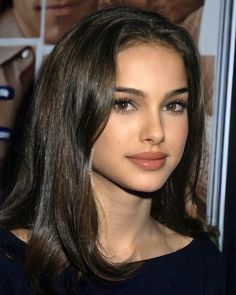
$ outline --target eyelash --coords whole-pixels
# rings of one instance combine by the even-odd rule
[[[121,113],[125,114],[135,111],[136,109],[132,100],[127,98],[123,98],[119,99],[115,99],[114,102],[114,106],[113,108],[116,113]],[[119,109],[119,106],[123,106],[121,105],[124,104],[127,106],[129,103],[132,107],[132,109],[131,110],[123,109]]]
[[[182,101],[184,100],[176,100],[171,102],[170,102],[165,105],[163,109],[164,111],[168,111],[173,113],[178,114],[182,113],[186,108],[187,110],[188,105],[187,102]],[[177,107],[177,106],[181,108],[179,110],[175,110],[171,109],[173,106]]]
[[[119,99],[115,99],[114,101],[114,105],[113,109],[116,113],[120,113],[125,114],[130,113],[137,110],[137,109],[134,104],[134,103],[131,99],[125,98],[121,98]],[[164,111],[170,112],[176,114],[181,114],[188,106],[187,102],[185,102],[182,100],[174,100],[176,101],[172,101],[166,104],[162,109]],[[128,110],[127,109],[128,104],[130,104],[132,108]],[[119,109],[119,106],[122,106],[123,103],[123,109]],[[177,110],[175,110],[175,109],[177,107],[181,108]],[[173,108],[174,107],[174,110]]]

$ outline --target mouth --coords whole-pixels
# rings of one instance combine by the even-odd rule
[[[131,161],[131,162],[140,168],[144,170],[151,171],[159,170],[165,163],[166,162],[167,154],[160,152],[153,153],[147,152],[143,152],[145,153],[141,153],[126,157]]]
[[[72,2],[72,3],[56,4],[50,4],[45,7],[48,9],[61,9],[69,7],[78,6],[78,2]]]
[[[71,2],[73,3],[57,4],[58,3],[46,5],[46,11],[50,12],[56,15],[57,16],[62,16],[67,15],[71,13],[75,7],[79,5],[78,2]],[[43,8],[40,6],[36,6],[35,8],[36,10],[40,10]]]

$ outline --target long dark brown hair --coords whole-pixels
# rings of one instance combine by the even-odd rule
[[[118,53],[125,48],[141,43],[154,43],[173,48],[183,58],[189,89],[189,101],[188,112],[189,132],[182,160],[162,188],[156,193],[157,197],[153,201],[152,214],[158,221],[184,235],[199,238],[209,235],[207,230],[199,219],[189,216],[186,207],[187,200],[194,197],[202,152],[202,142],[204,127],[204,114],[200,83],[200,74],[198,53],[190,36],[183,28],[173,24],[154,12],[148,12],[133,8],[117,7],[103,9],[92,14],[73,27],[55,47],[43,67],[38,80],[29,116],[29,122],[26,131],[15,185],[0,211],[0,227],[8,229],[22,228],[31,229],[31,234],[27,249],[27,269],[34,284],[42,271],[50,279],[70,265],[74,266],[81,274],[92,274],[107,280],[118,280],[128,277],[134,268],[134,264],[113,265],[100,254],[97,244],[98,234],[98,216],[90,181],[89,171],[91,151],[94,143],[106,124],[113,106],[113,95],[116,82],[116,58]]]

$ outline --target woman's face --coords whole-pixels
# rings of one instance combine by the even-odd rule
[[[117,81],[114,96],[114,106],[106,126],[94,145],[93,164],[93,179],[99,181],[100,185],[123,188],[143,192],[152,192],[161,188],[177,165],[182,157],[188,133],[188,117],[187,113],[188,95],[187,82],[184,64],[179,54],[170,48],[154,44],[141,44],[121,51],[117,58]]]

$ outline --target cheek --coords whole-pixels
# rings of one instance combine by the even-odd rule
[[[167,137],[167,141],[170,143],[171,141],[171,146],[178,154],[182,155],[182,154],[184,150],[188,135],[188,122],[187,118],[184,118],[178,122],[172,122],[168,127]]]
[[[107,126],[105,128],[99,137],[96,141],[93,147],[94,149],[93,159],[93,163],[95,166],[105,162],[110,162],[111,158],[119,152],[124,143],[124,134],[123,128],[117,128],[117,125],[113,124],[111,123],[113,122],[108,122]]]
[[[115,117],[111,117],[105,128],[97,140],[94,146],[94,148],[102,148],[102,147],[106,149],[109,147],[115,150],[117,146],[127,146],[128,143],[132,137],[134,133],[134,126],[133,128],[131,124],[126,124],[125,120],[119,120],[114,116]]]
[[[176,123],[176,127],[175,129],[176,137],[179,137],[179,140],[185,142],[187,138],[188,134],[188,121],[187,119],[183,119],[181,123],[177,125]]]
[[[179,149],[181,154],[181,156],[184,150],[188,135],[188,124],[184,124],[181,128],[176,131],[176,141],[178,144]]]
[[[102,150],[110,148],[112,146],[116,146],[114,145],[119,144],[119,131],[114,128],[111,127],[113,126],[106,126],[106,127],[103,131],[99,137],[96,141],[94,145],[95,150]]]

